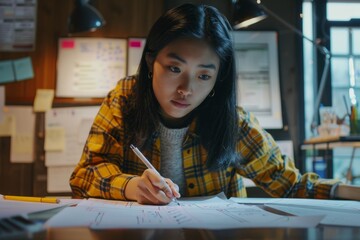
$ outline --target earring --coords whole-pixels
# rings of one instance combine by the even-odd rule
[[[148,79],[152,79],[153,75],[151,71],[149,71],[148,74],[147,78],[148,76]]]
[[[216,90],[212,89],[208,96],[211,97],[213,97],[215,95],[215,91]]]

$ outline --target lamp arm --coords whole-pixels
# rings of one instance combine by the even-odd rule
[[[325,55],[325,61],[323,70],[322,74],[318,91],[315,101],[314,111],[313,112],[311,126],[311,131],[315,136],[318,120],[318,112],[320,105],[321,97],[322,97],[326,82],[327,78],[330,61],[330,54],[326,54],[328,55]]]
[[[280,22],[292,31],[294,32],[301,37],[312,43],[319,51],[321,53],[324,55],[324,66],[320,81],[320,83],[317,95],[315,100],[315,104],[311,123],[311,131],[314,135],[316,130],[318,119],[318,111],[325,86],[328,74],[331,55],[328,49],[317,42],[311,39],[306,36],[299,30],[295,27],[287,22],[275,13],[262,4],[258,5],[268,14]]]

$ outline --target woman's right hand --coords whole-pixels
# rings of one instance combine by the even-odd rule
[[[162,205],[167,204],[172,201],[172,197],[178,198],[180,197],[179,190],[178,186],[169,179],[168,178],[164,178],[154,171],[150,169],[148,169],[143,172],[142,176],[132,178],[128,183],[125,190],[125,194],[126,198],[130,200],[134,200],[141,204],[149,204]]]

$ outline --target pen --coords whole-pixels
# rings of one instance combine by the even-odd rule
[[[132,144],[131,143],[130,147],[133,151],[139,158],[147,167],[147,168],[151,169],[160,176],[161,176],[160,174],[154,167],[146,158],[139,150],[139,149]],[[172,200],[173,201],[178,205],[180,205],[177,201],[175,197],[173,197]]]
[[[37,197],[19,196],[5,195],[2,197],[6,200],[24,201],[27,202],[34,202],[51,203],[59,203],[59,199],[55,198],[51,198]]]

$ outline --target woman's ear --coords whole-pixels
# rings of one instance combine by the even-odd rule
[[[154,58],[151,54],[147,53],[145,56],[145,58],[148,68],[150,72],[153,72],[153,68]]]

